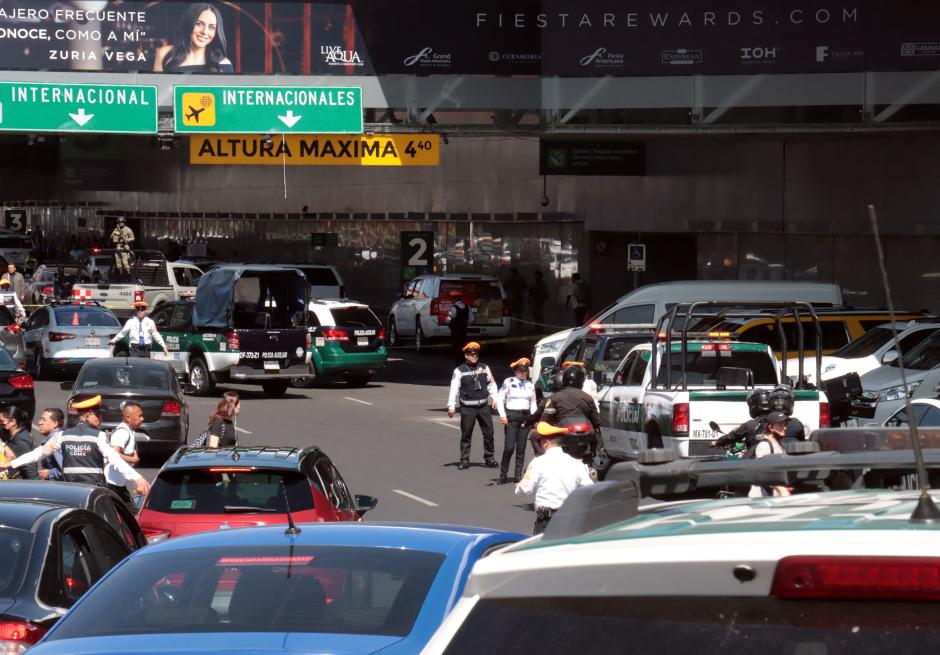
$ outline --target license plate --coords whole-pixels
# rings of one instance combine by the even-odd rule
[[[360,346],[368,346],[369,344],[369,339],[366,337],[358,337],[357,340],[357,345]]]
[[[280,369],[278,361],[264,361],[264,370],[277,371]]]
[[[707,439],[712,440],[717,439],[720,435],[713,430],[709,429],[695,429],[692,433],[691,438],[696,439]]]
[[[85,346],[97,347],[101,347],[101,339],[93,337],[85,337],[84,342]]]

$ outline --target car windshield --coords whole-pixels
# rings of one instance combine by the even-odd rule
[[[496,324],[502,322],[503,313],[502,291],[498,280],[472,280],[450,279],[441,279],[439,293],[440,313],[446,315],[453,303],[454,298],[450,294],[455,291],[460,291],[463,302],[474,307],[476,314],[475,324]]]
[[[381,327],[382,323],[372,312],[369,308],[360,306],[361,307],[351,307],[331,309],[331,313],[335,321],[335,325],[368,328],[377,328]]]
[[[309,482],[301,473],[287,470],[252,470],[246,467],[242,470],[226,470],[222,467],[163,471],[157,478],[148,497],[146,508],[153,511],[175,514],[271,513],[286,514],[286,507],[280,485],[283,480],[286,489],[291,511],[295,512],[313,509],[314,503]]]
[[[753,374],[753,382],[757,385],[772,385],[778,382],[777,375],[772,358],[765,352],[732,350],[729,355],[729,351],[706,351],[698,352],[690,351],[685,353],[687,385],[716,385],[719,369],[724,368],[750,369]],[[682,370],[682,355],[674,351],[670,357],[671,385],[681,384]],[[666,375],[667,369],[663,360],[657,362],[658,370],[657,381],[659,385],[665,385],[667,381]]]
[[[3,526],[0,530],[0,597],[10,597],[19,589],[30,555],[33,537],[29,532]]]
[[[56,325],[64,326],[121,327],[115,316],[108,311],[101,308],[77,305],[71,305],[57,307],[53,309]]]
[[[110,360],[87,363],[81,370],[73,386],[74,391],[88,391],[101,389],[150,390],[171,391],[170,368],[163,366],[132,366],[122,365],[123,360]]]
[[[850,358],[860,358],[872,355],[893,337],[892,329],[884,327],[879,327],[872,329],[834,353],[833,357]]]
[[[329,268],[314,267],[310,268],[301,268],[311,286],[339,286],[339,283],[333,270]]]
[[[763,597],[682,597],[672,596],[635,598],[600,596],[588,598],[556,597],[549,598],[487,599],[477,603],[446,649],[445,655],[474,655],[481,653],[521,654],[525,653],[599,655],[700,655],[704,653],[732,653],[736,655],[757,655],[817,653],[821,655],[873,655],[891,652],[931,653],[940,635],[940,624],[932,603],[857,601],[846,602],[814,601],[803,602]]]
[[[933,335],[922,342],[915,348],[905,355],[903,359],[903,366],[908,369],[927,371],[940,364],[940,332]],[[897,365],[896,361],[891,364]]]
[[[116,567],[106,584],[97,587],[58,623],[46,639],[50,641],[108,635],[159,633],[252,632],[282,632],[404,636],[409,634],[443,559],[441,554],[408,549],[347,546],[288,546],[286,537],[283,545],[215,548],[196,548],[141,554]]]

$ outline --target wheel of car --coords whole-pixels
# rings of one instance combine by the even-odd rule
[[[42,380],[48,373],[46,364],[42,352],[37,349],[34,353],[32,364],[33,372],[33,377],[38,380]]]
[[[351,387],[363,387],[367,386],[371,379],[371,375],[367,374],[351,374],[346,376],[346,383]]]
[[[400,336],[398,332],[396,323],[394,318],[389,317],[388,338],[388,345],[391,347],[396,347],[400,345]]]
[[[421,325],[420,318],[416,319],[415,336],[415,344],[416,350],[420,350],[425,344],[425,336]]]
[[[214,385],[205,362],[201,357],[193,357],[190,362],[188,377],[189,377],[189,382],[194,388],[193,395],[200,396],[206,395],[211,392]]]
[[[288,381],[271,381],[262,383],[262,387],[267,397],[279,397],[284,395],[288,387]]]

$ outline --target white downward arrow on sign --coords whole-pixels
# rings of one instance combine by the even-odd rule
[[[94,114],[86,114],[84,108],[79,108],[77,113],[69,113],[69,116],[81,127],[90,121],[94,116]]]
[[[278,117],[288,128],[292,128],[302,117],[302,115],[294,115],[292,110],[288,110],[285,116],[278,115]]]

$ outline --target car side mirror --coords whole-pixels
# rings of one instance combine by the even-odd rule
[[[556,359],[552,357],[543,358],[541,364],[543,372],[554,367],[556,363]]]
[[[881,361],[883,365],[888,365],[898,360],[898,351],[893,349],[886,352],[883,356]]]
[[[59,386],[61,390],[67,391],[71,391],[73,389],[74,381],[63,381],[65,382],[61,382]]]
[[[356,510],[360,516],[373,509],[377,506],[378,499],[372,496],[356,494],[355,496]]]

